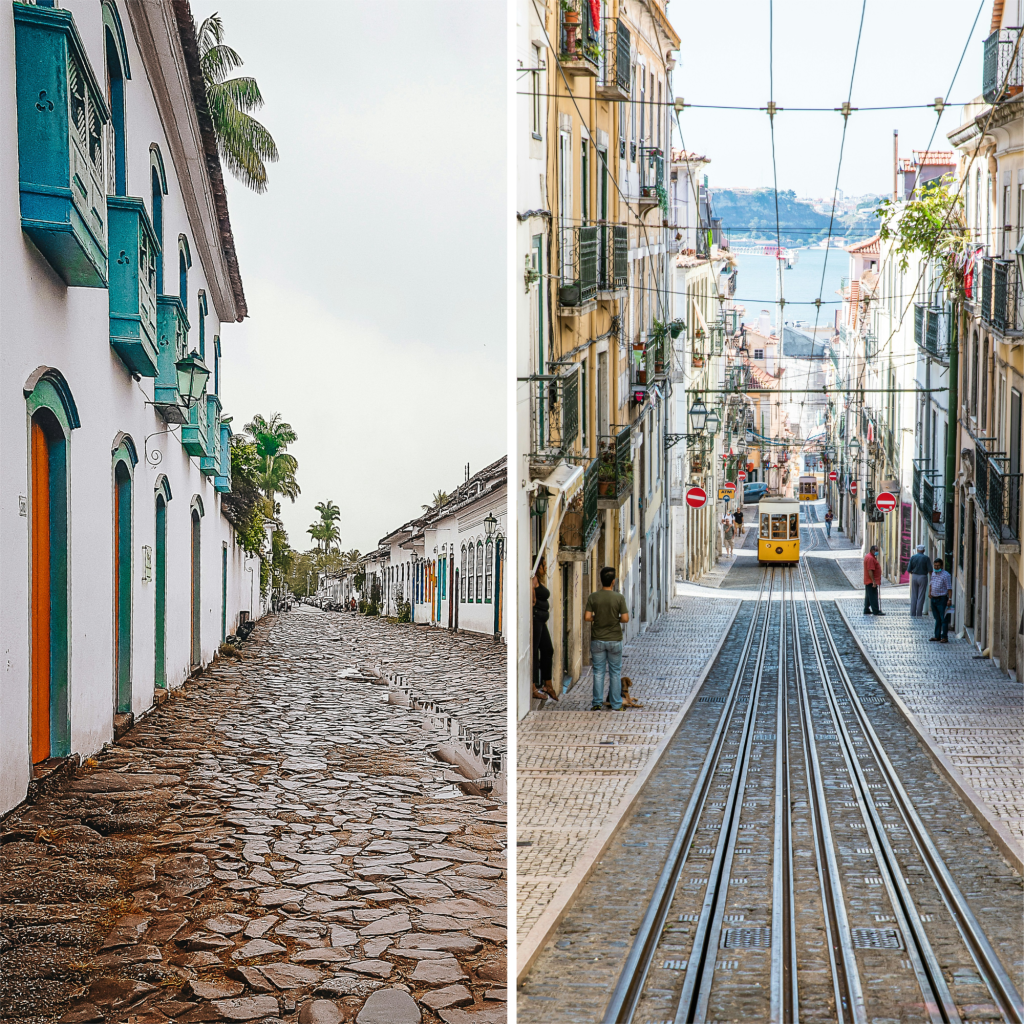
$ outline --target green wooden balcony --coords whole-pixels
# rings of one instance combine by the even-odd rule
[[[219,468],[219,455],[220,439],[219,420],[221,409],[220,398],[214,394],[207,394],[197,405],[205,401],[207,426],[204,449],[200,456],[200,471],[207,476],[215,476]]]
[[[87,58],[70,10],[15,2],[13,6],[14,17],[21,227],[67,286],[107,287],[107,217],[103,170],[103,133],[110,114]]]
[[[202,470],[202,458],[206,456],[209,432],[208,407],[205,394],[188,407],[188,421],[183,427],[181,433],[181,440],[182,446],[189,455],[200,458],[200,466]]]
[[[147,377],[156,377],[158,372],[156,262],[159,246],[142,199],[110,195],[108,202],[110,252],[109,275],[110,344],[131,371]]]
[[[178,389],[177,362],[185,357],[187,350],[189,324],[184,306],[176,295],[159,295],[157,301],[158,369],[154,392],[154,403],[157,410],[168,423],[188,423],[187,412]]]
[[[221,493],[229,493],[231,489],[230,441],[232,434],[230,426],[231,417],[225,417],[220,420],[218,428],[219,436],[219,444],[218,455],[219,461],[217,474],[214,479],[214,488]]]

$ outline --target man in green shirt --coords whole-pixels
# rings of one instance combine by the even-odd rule
[[[591,651],[593,674],[592,710],[602,711],[604,696],[604,685],[606,669],[609,681],[609,697],[612,711],[622,711],[621,677],[622,661],[622,624],[630,620],[625,600],[621,594],[614,591],[615,571],[609,566],[600,571],[601,589],[588,597],[584,619],[592,624],[591,641]]]

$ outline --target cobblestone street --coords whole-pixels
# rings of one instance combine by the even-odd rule
[[[415,1024],[497,1024],[505,1021],[505,805],[485,796],[467,796],[435,754],[452,733],[429,731],[424,713],[400,705],[380,673],[402,675],[405,686],[435,702],[434,715],[451,715],[464,732],[503,748],[506,681],[505,647],[489,641],[344,615],[302,610],[261,622],[238,660],[223,657],[167,700],[67,784],[14,811],[0,826],[0,1020],[86,1022],[294,1021],[300,1024]]]

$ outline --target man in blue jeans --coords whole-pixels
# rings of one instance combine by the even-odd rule
[[[946,618],[946,608],[952,584],[951,575],[943,569],[943,560],[937,558],[934,563],[934,571],[931,576],[929,589],[932,613],[936,623],[934,636],[928,639],[932,642],[948,643],[948,624]]]
[[[609,680],[609,697],[612,711],[622,711],[621,677],[622,659],[622,631],[621,624],[629,621],[628,609],[622,595],[614,591],[615,571],[610,567],[605,567],[600,572],[601,590],[591,594],[588,599],[585,611],[585,621],[592,623],[591,640],[591,655],[593,674],[592,710],[602,711],[606,666]]]

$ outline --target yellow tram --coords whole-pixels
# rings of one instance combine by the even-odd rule
[[[818,479],[813,473],[799,476],[798,485],[798,493],[800,501],[814,501],[818,499]]]
[[[798,500],[790,498],[765,497],[758,503],[758,565],[783,564],[797,564],[800,556],[800,505]]]

